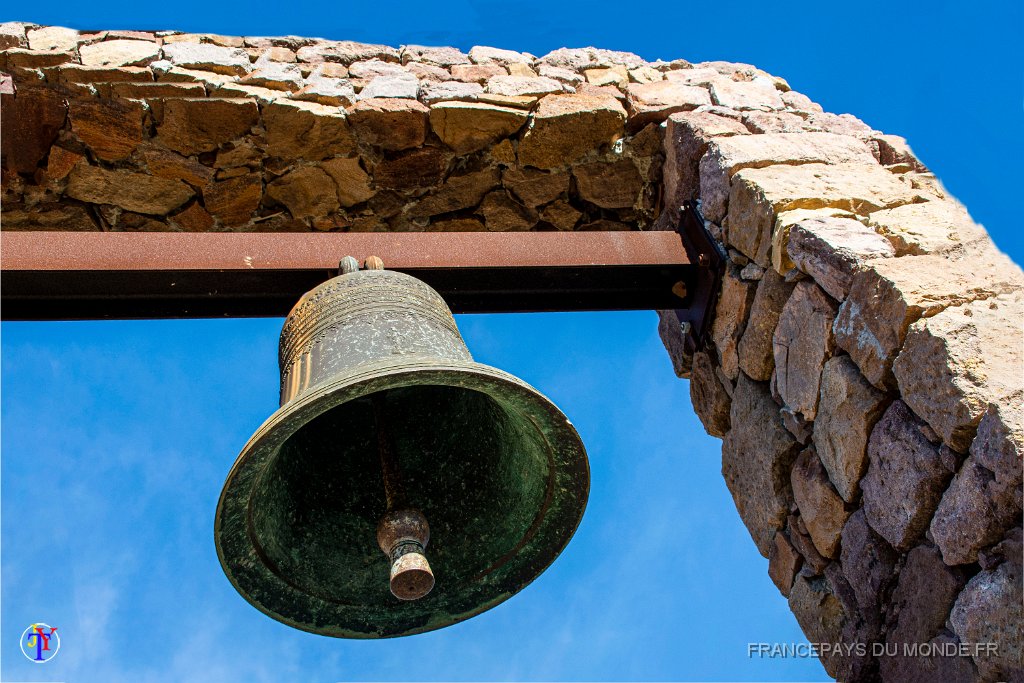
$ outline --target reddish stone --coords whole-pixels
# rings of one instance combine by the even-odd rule
[[[33,173],[50,148],[66,119],[67,109],[63,98],[57,93],[49,89],[23,88],[15,95],[2,95],[2,129],[0,139],[5,168],[22,173]]]
[[[421,146],[426,138],[428,107],[414,100],[402,99],[373,98],[359,101],[348,110],[348,120],[356,137],[360,142],[387,150],[400,150]]]
[[[206,210],[197,202],[193,202],[187,208],[176,214],[169,217],[170,222],[174,225],[187,232],[205,232],[211,230],[214,225],[214,220]]]
[[[912,546],[924,533],[953,474],[940,456],[939,449],[926,438],[922,430],[924,423],[916,417],[902,401],[897,400],[888,409],[873,430],[868,442],[869,469],[861,481],[864,510],[871,527],[898,549],[905,550]]]
[[[424,147],[419,149],[411,150],[381,161],[374,169],[374,180],[378,187],[397,190],[424,187],[431,187],[440,183],[447,169],[450,154],[441,148],[433,147]]]
[[[46,174],[46,178],[51,181],[63,179],[68,175],[77,163],[85,158],[81,155],[59,146],[53,146],[50,151],[47,162]]]
[[[769,567],[768,572],[770,577],[783,595],[788,597],[797,574],[803,562],[802,556],[797,552],[784,533],[776,531],[774,541],[769,556]]]
[[[203,198],[206,209],[226,226],[233,226],[249,222],[261,202],[263,190],[261,176],[255,173],[210,184],[203,189]]]
[[[141,102],[130,100],[107,100],[103,101],[71,100],[69,112],[72,129],[77,138],[89,147],[98,158],[107,161],[115,161],[128,157],[143,140],[143,126],[144,110]]]
[[[222,144],[229,142],[249,132],[258,121],[259,112],[255,101],[243,99],[181,99],[167,100],[164,105],[163,119],[158,128],[157,140],[172,150],[188,155],[214,150]]]

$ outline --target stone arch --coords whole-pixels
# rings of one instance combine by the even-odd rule
[[[690,376],[693,405],[709,433],[723,438],[723,474],[743,521],[810,641],[867,645],[849,656],[825,651],[821,658],[829,674],[844,680],[995,680],[1021,671],[1020,637],[1012,624],[1020,622],[1021,458],[1024,435],[1021,374],[1022,275],[1020,269],[994,247],[987,235],[896,138],[854,128],[838,133],[762,133],[694,112],[668,117],[666,188],[675,158],[690,165],[676,175],[693,179],[710,229],[730,257],[708,345],[689,357],[682,353],[681,334],[672,315],[662,311],[661,332],[680,376]],[[1000,656],[873,656],[926,643],[933,649],[987,640],[1000,641]],[[875,161],[864,158],[863,142]]]
[[[645,61],[636,55],[591,48],[557,50],[542,57],[490,48],[393,47],[316,39],[231,37],[170,32],[92,31],[9,23],[0,25],[3,108],[3,229],[242,231],[345,230],[660,230],[676,224],[682,202],[699,199],[706,226],[728,259],[708,343],[689,354],[676,316],[662,311],[660,331],[679,375],[689,377],[694,407],[709,433],[723,438],[723,475],[753,540],[811,642],[864,644],[850,656],[829,651],[821,657],[830,674],[848,680],[994,680],[1021,676],[1021,455],[1024,448],[1021,324],[1024,314],[1024,277],[900,139],[874,130],[850,115],[830,114],[779,79],[746,64]],[[995,642],[997,653],[972,651],[970,657],[875,657],[873,644],[936,648]]]

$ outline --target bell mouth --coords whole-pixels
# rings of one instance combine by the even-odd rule
[[[245,598],[272,617],[297,628],[337,637],[374,638],[407,635],[448,626],[493,607],[525,587],[557,557],[580,523],[589,489],[589,471],[583,445],[571,424],[550,401],[514,376],[477,363],[409,363],[398,368],[392,363],[385,368],[364,367],[359,373],[324,385],[280,408],[246,445],[230,473],[218,506],[215,533],[219,558],[228,577]],[[370,396],[384,404],[409,506],[421,510],[430,522],[429,566],[437,583],[425,591],[426,573],[413,566],[397,585],[420,599],[399,599],[389,588],[390,559],[378,548],[375,529],[387,509]]]

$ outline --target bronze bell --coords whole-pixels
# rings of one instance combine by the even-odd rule
[[[360,270],[354,259],[345,257],[341,274],[306,293],[287,316],[280,337],[281,405],[246,444],[229,473],[217,507],[215,529],[217,552],[225,573],[242,596],[266,614],[293,627],[324,635],[352,638],[394,637],[435,630],[472,617],[508,599],[539,575],[565,547],[581,520],[589,490],[589,468],[584,446],[569,420],[545,397],[514,375],[474,362],[441,295],[418,279],[382,268],[379,259],[366,261],[372,269]]]

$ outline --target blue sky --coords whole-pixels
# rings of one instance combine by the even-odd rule
[[[579,533],[559,560],[520,595],[478,618],[438,632],[388,642],[340,641],[295,631],[263,616],[236,594],[219,568],[212,540],[213,512],[224,477],[245,440],[276,407],[276,346],[281,320],[2,324],[2,400],[0,681],[279,681],[400,680],[413,674],[422,680],[823,680],[826,674],[814,660],[748,660],[747,643],[804,640],[743,526],[720,476],[720,442],[705,435],[689,405],[687,382],[674,378],[650,312],[629,313],[461,316],[458,322],[476,359],[521,376],[552,398],[573,419],[589,449],[593,481],[590,503]],[[781,76],[833,112],[852,112],[881,130],[906,136],[916,151],[1014,259],[1024,261],[1014,166],[1023,156],[1020,3],[775,3],[676,3],[664,6],[588,2],[292,3],[189,2],[40,3],[3,18],[87,28],[167,28],[233,34],[300,34],[388,43],[483,44],[544,53],[555,47],[589,45],[632,51],[648,58],[724,59],[752,63]],[[35,620],[58,626],[63,638],[59,657],[44,666],[31,665],[18,651],[18,635]]]

